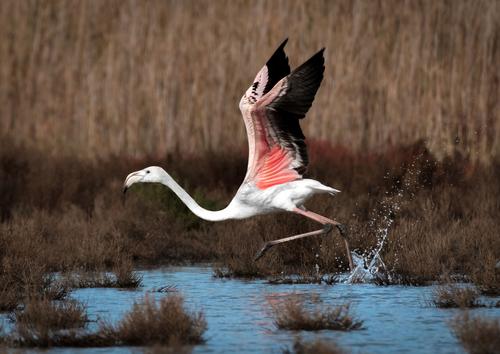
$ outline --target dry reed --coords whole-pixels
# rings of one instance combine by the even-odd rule
[[[404,142],[426,139],[429,147],[439,158],[458,152],[487,163],[500,152],[499,87],[499,61],[500,5],[496,0],[433,1],[405,2],[394,0],[379,2],[358,0],[352,1],[182,1],[25,1],[5,0],[0,6],[0,139],[11,137],[16,146],[36,147],[52,155],[75,155],[93,158],[174,154],[243,148],[246,139],[237,104],[257,72],[284,37],[291,37],[287,49],[294,67],[323,46],[328,47],[325,79],[304,127],[307,136],[348,146],[360,152],[375,151]]]

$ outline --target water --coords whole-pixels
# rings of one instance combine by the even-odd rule
[[[151,292],[165,285],[175,285],[178,292],[184,295],[188,307],[193,310],[204,310],[209,329],[205,333],[206,344],[194,347],[193,353],[262,353],[279,353],[293,343],[295,335],[299,334],[305,339],[333,339],[341,346],[355,353],[464,353],[461,347],[446,323],[461,310],[447,310],[434,308],[427,303],[432,293],[433,287],[379,286],[371,284],[348,284],[322,285],[318,284],[270,285],[264,280],[224,280],[213,278],[211,267],[170,267],[160,269],[139,271],[143,277],[143,287],[135,291],[112,289],[81,289],[73,291],[71,296],[87,304],[91,321],[100,318],[116,321],[137,301],[143,298],[145,292]],[[345,332],[326,331],[312,332],[296,332],[275,329],[270,306],[291,294],[302,294],[309,297],[318,297],[323,305],[350,302],[356,317],[364,321],[364,330]],[[500,309],[481,308],[472,310],[474,314],[500,317]],[[48,351],[55,353],[83,352],[92,354],[96,349],[78,349],[56,348]],[[104,348],[102,352],[124,353],[140,351],[140,348]],[[157,297],[169,295],[156,293]],[[91,323],[90,328],[95,327],[96,323]]]

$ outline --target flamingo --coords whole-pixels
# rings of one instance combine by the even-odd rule
[[[252,84],[243,95],[239,104],[247,132],[249,148],[247,171],[243,182],[227,207],[218,211],[203,209],[162,167],[152,166],[129,174],[124,183],[124,194],[134,183],[160,183],[170,188],[191,211],[200,218],[210,221],[219,221],[231,219],[243,219],[258,215],[284,211],[294,213],[313,220],[322,225],[321,229],[267,242],[254,257],[256,262],[272,247],[285,242],[318,235],[326,235],[336,226],[344,241],[351,271],[353,266],[346,226],[334,220],[307,210],[304,206],[305,201],[313,195],[326,193],[333,196],[340,191],[325,185],[316,180],[303,178],[308,162],[308,157],[305,139],[298,120],[305,118],[323,78],[324,66],[324,47],[308,60],[291,72],[284,49],[288,39],[286,39],[257,74]]]

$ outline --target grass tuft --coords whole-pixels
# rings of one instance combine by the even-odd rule
[[[206,329],[207,325],[202,312],[194,313],[187,312],[184,306],[184,302],[182,297],[178,295],[170,295],[161,299],[157,305],[154,298],[146,295],[142,303],[136,303],[130,312],[115,326],[108,324],[102,323],[100,331],[110,337],[114,338],[123,345],[178,344],[197,344],[203,342],[202,336]]]
[[[113,271],[115,276],[116,287],[123,288],[139,288],[142,284],[142,276],[137,273],[133,271],[133,263],[129,260],[125,260],[127,261],[122,261],[115,267]]]
[[[349,314],[350,304],[345,304],[333,307],[317,308],[313,310],[306,309],[304,302],[296,296],[290,296],[281,303],[271,307],[275,318],[274,322],[277,327],[281,329],[294,330],[302,330],[313,331],[326,329],[344,331],[354,330],[362,328],[363,321],[354,318]]]
[[[22,346],[30,346],[47,347],[52,345],[52,338],[58,331],[70,329],[83,328],[87,321],[86,309],[84,305],[74,300],[54,301],[46,298],[41,299],[30,299],[24,306],[24,310],[19,310],[14,313],[16,331]]]
[[[493,354],[499,352],[500,344],[500,320],[483,318],[477,316],[473,317],[466,313],[456,317],[450,325],[454,333],[458,338],[467,352],[473,354]]]
[[[433,292],[433,298],[432,302],[436,307],[443,308],[467,308],[480,307],[484,306],[479,300],[479,291],[475,288],[468,286],[459,286],[452,284],[447,284],[445,285],[440,285],[435,288]]]
[[[146,295],[143,302],[135,304],[119,323],[114,325],[102,321],[96,332],[89,332],[84,328],[87,318],[84,306],[76,301],[68,300],[61,302],[44,299],[38,299],[28,302],[23,311],[16,311],[13,317],[16,323],[16,333],[5,334],[0,338],[0,342],[10,346],[27,347],[93,347],[155,345],[165,345],[172,346],[201,343],[207,326],[202,312],[188,312],[184,306],[183,298],[178,295],[167,296],[156,302],[153,298]]]

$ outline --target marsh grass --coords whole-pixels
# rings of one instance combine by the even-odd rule
[[[63,275],[65,283],[72,288],[115,288],[134,289],[140,287],[142,284],[142,277],[135,272],[128,270],[122,273],[118,272],[117,273],[101,272],[72,272]]]
[[[83,328],[87,321],[86,309],[84,305],[74,300],[55,301],[46,298],[38,299],[37,298],[27,300],[22,310],[18,310],[14,312],[15,326],[16,333],[23,346],[32,346],[47,347],[52,345],[52,339],[58,331]]]
[[[183,298],[179,295],[171,295],[163,298],[156,302],[154,298],[146,295],[142,302],[134,304],[133,308],[115,325],[102,320],[96,332],[90,332],[84,327],[87,320],[85,308],[82,304],[72,300],[56,302],[45,299],[27,302],[23,310],[16,311],[14,317],[16,324],[15,333],[3,335],[2,342],[10,346],[25,347],[97,347],[120,346],[152,346],[167,345],[171,347],[203,343],[203,335],[207,326],[202,312],[190,312],[185,308]]]
[[[146,295],[142,302],[134,304],[132,310],[116,325],[107,324],[105,323],[101,324],[100,332],[105,334],[123,345],[141,345],[162,344],[166,345],[173,344],[198,344],[203,342],[203,333],[205,332],[207,325],[202,312],[195,312],[191,313],[186,310],[184,305],[184,301],[182,297],[174,294],[160,299],[157,304],[153,297]]]
[[[48,270],[41,260],[34,258],[24,257],[17,257],[14,253],[4,257],[1,264],[0,273],[0,311],[9,311],[13,310],[21,303],[31,298],[39,299],[44,298],[52,300],[64,300],[69,293],[70,289],[65,282],[57,280]]]
[[[471,277],[474,282],[478,287],[479,291],[484,295],[489,296],[500,296],[500,269],[497,265],[498,260],[494,256],[490,254],[484,261],[484,269],[476,269],[472,272]]]
[[[437,285],[433,292],[432,304],[437,307],[442,308],[466,308],[481,307],[486,306],[479,301],[480,292],[475,287],[467,286],[460,286],[453,284]]]
[[[269,277],[273,279],[294,274],[308,278],[348,270],[342,239],[335,231],[328,235],[291,242],[271,249],[264,259],[254,263],[254,256],[266,241],[316,229],[318,225],[299,216],[288,214],[272,214],[249,219],[212,223],[197,219],[171,192],[158,185],[135,185],[123,204],[120,189],[124,177],[132,170],[149,165],[163,165],[206,208],[220,209],[228,203],[244,177],[247,156],[242,153],[210,154],[182,159],[106,160],[95,162],[62,158],[45,158],[39,151],[22,149],[0,142],[0,172],[5,177],[0,185],[0,208],[3,220],[0,224],[0,290],[4,309],[11,308],[30,292],[41,293],[48,273],[56,271],[96,274],[110,272],[118,275],[123,286],[139,285],[131,267],[199,262],[215,262],[217,275],[231,277]],[[310,141],[311,167],[307,176],[343,190],[337,197],[315,196],[305,205],[310,209],[348,224],[352,248],[361,252],[375,248],[386,217],[393,219],[381,256],[397,281],[406,284],[425,284],[439,279],[443,273],[462,274],[475,282],[479,289],[492,292],[498,288],[499,277],[495,265],[500,256],[498,215],[500,211],[500,164],[494,163],[488,167],[474,164],[459,155],[439,163],[422,143],[390,149],[382,154],[360,155],[348,150]],[[82,281],[81,286],[96,286],[101,281]],[[106,286],[111,286],[111,279],[102,279]]]
[[[275,318],[274,321],[276,326],[280,329],[314,331],[326,329],[332,330],[347,331],[361,329],[364,321],[356,319],[349,313],[350,309],[350,304],[345,304],[333,307],[317,305],[315,309],[309,309],[305,304],[303,300],[296,296],[290,296],[282,302],[272,306],[272,311]]]
[[[123,288],[139,288],[142,284],[142,276],[137,273],[133,271],[133,264],[130,259],[126,259],[119,262],[117,266],[113,270],[115,278],[116,287]]]
[[[331,341],[326,341],[318,339],[311,341],[305,341],[299,337],[294,340],[293,348],[289,349],[285,349],[282,354],[342,354],[347,352],[341,348],[335,343]]]
[[[498,353],[500,346],[500,320],[497,318],[484,318],[477,316],[472,316],[467,312],[454,318],[450,325],[453,331],[467,352],[473,354],[491,354]]]

